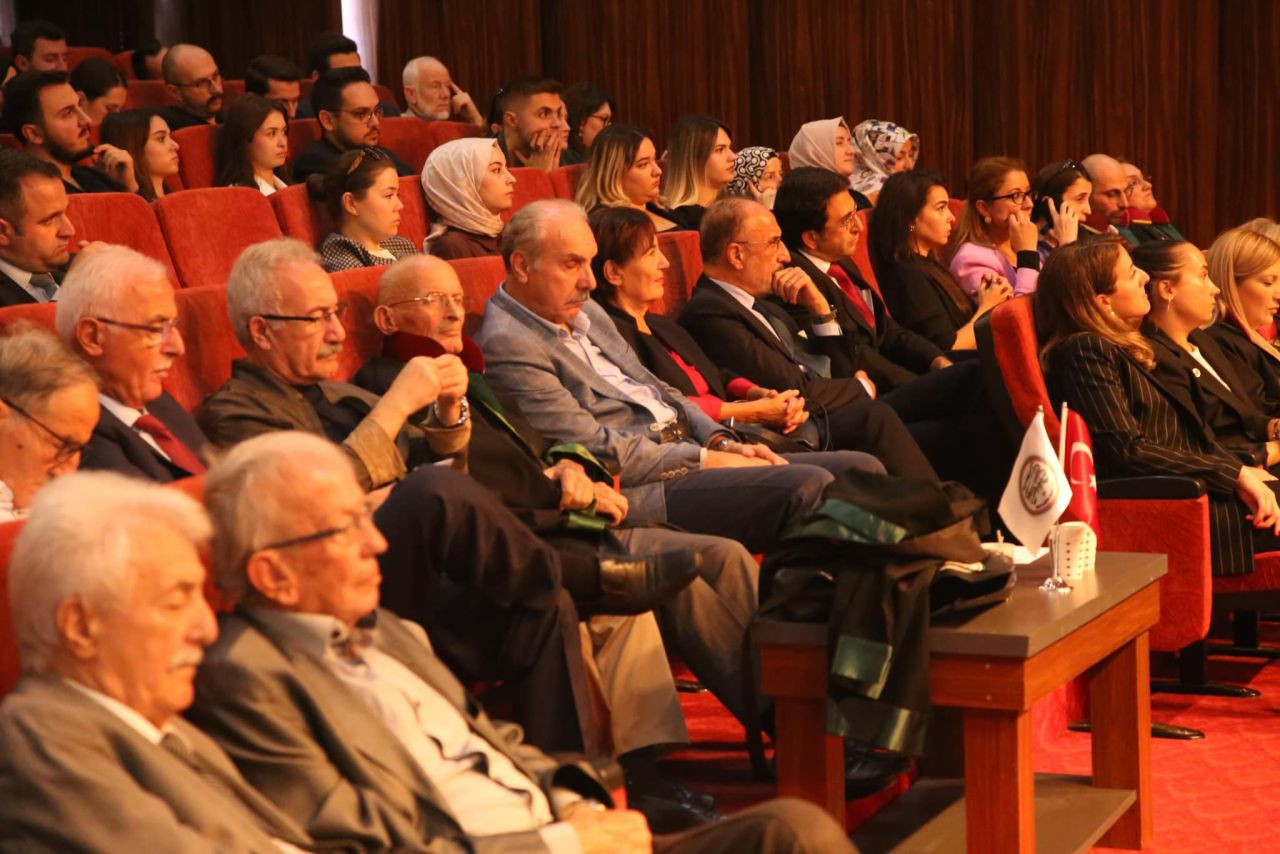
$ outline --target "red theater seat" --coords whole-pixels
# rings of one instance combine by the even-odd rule
[[[268,199],[283,233],[287,236],[298,239],[314,247],[318,247],[319,241],[332,230],[332,223],[323,205],[314,203],[310,200],[306,186],[302,184],[297,184],[276,192]]]
[[[658,245],[671,265],[665,273],[663,302],[655,310],[669,317],[676,317],[688,301],[702,271],[702,257],[700,252],[699,233],[690,231],[677,231],[658,234]]]
[[[379,144],[393,152],[417,173],[421,173],[424,162],[434,144],[428,131],[428,124],[417,117],[386,118],[381,121],[380,128]]]
[[[224,104],[224,109],[235,99],[246,93],[246,85],[244,79],[225,79],[223,82]]]
[[[167,391],[189,412],[194,412],[205,398],[229,379],[232,360],[243,356],[244,352],[233,332],[226,308],[226,288],[221,286],[184,288],[175,294],[178,312],[178,324],[186,349],[185,355],[175,362],[164,384]]]
[[[91,46],[68,46],[67,51],[67,71],[72,71],[81,62],[91,57],[95,57],[103,59],[114,64],[116,59],[113,54],[104,48]]]
[[[459,277],[462,288],[469,302],[469,308],[464,327],[465,333],[472,336],[481,324],[486,303],[507,275],[501,256],[482,257],[452,260],[448,262]]]
[[[790,171],[791,167],[789,157],[789,153],[786,151],[778,151],[778,155],[782,171],[784,175]]]
[[[332,273],[331,278],[339,300],[347,302],[347,313],[343,321],[347,333],[336,378],[345,381],[350,379],[366,361],[381,351],[383,336],[373,322],[373,310],[376,304],[378,281],[386,271],[387,267],[371,267]]]
[[[133,50],[129,50],[114,54],[113,61],[123,77],[127,82],[136,79],[132,66],[132,60]]]
[[[126,83],[128,92],[125,105],[125,109],[154,108],[159,108],[179,103],[177,99],[162,80],[130,80]]]
[[[400,178],[399,198],[404,205],[401,215],[401,221],[398,231],[399,235],[411,241],[420,252],[426,236],[429,221],[424,194],[418,176],[405,176]]]
[[[450,141],[461,138],[481,137],[486,135],[483,129],[472,124],[463,122],[443,121],[426,122],[427,133],[429,142],[428,154],[431,149]]]
[[[82,193],[69,196],[67,214],[75,230],[75,240],[99,241],[127,246],[164,264],[171,282],[176,289],[180,283],[154,211],[140,196],[130,193]]]
[[[864,210],[858,212],[857,216],[862,220],[862,233],[852,258],[858,269],[871,287],[880,293],[880,289],[873,270],[869,255],[868,227],[869,211]]]
[[[951,212],[958,222],[963,213],[966,203],[965,199],[949,198],[948,205]]]
[[[403,108],[395,93],[391,88],[381,84],[373,84],[376,91],[381,102],[387,103],[395,105],[399,108]]]
[[[255,243],[281,236],[281,230],[269,202],[258,190],[237,187],[188,190],[158,199],[153,206],[180,281],[185,288],[206,285],[223,285],[236,258],[243,249]]]
[[[574,200],[577,185],[585,169],[585,164],[574,164],[557,168],[550,173],[551,182],[556,196],[563,199]]]
[[[509,221],[512,216],[524,206],[534,201],[553,198],[557,195],[550,176],[546,173],[538,169],[530,167],[517,167],[510,170],[516,179],[513,204],[511,208],[502,214],[504,222]]]
[[[24,523],[20,520],[0,524],[0,697],[6,695],[13,687],[20,675],[21,671],[16,641],[10,616],[11,612],[9,596],[8,573],[11,551]]]
[[[214,187],[215,171],[215,153],[217,138],[220,128],[212,125],[199,125],[180,129],[173,132],[173,137],[179,146],[179,177],[184,188],[189,189]]]
[[[0,308],[0,335],[8,334],[10,328],[19,323],[27,323],[56,332],[54,323],[56,310],[56,303],[28,303]]]

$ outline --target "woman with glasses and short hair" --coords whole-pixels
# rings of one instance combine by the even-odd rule
[[[313,200],[323,202],[336,228],[326,236],[320,247],[325,269],[329,272],[373,266],[389,266],[399,259],[419,252],[413,243],[397,234],[404,205],[398,196],[400,184],[394,163],[377,148],[361,148],[344,152],[325,173],[312,175],[307,180],[308,191]]]
[[[1181,241],[1185,239],[1171,219],[1169,214],[1158,203],[1154,195],[1151,177],[1135,164],[1118,157],[1127,178],[1126,191],[1130,221],[1130,232],[1142,243],[1157,241]]]
[[[968,174],[966,203],[952,238],[949,268],[963,290],[972,298],[978,297],[983,282],[1002,277],[1013,283],[1013,296],[1034,293],[1042,260],[1037,250],[1039,231],[1031,217],[1033,203],[1025,167],[1021,161],[1005,157],[987,157],[976,162]]]
[[[561,157],[560,166],[585,163],[598,134],[611,125],[616,110],[612,96],[596,85],[584,82],[567,87],[562,94],[568,114],[569,134],[568,147]]]

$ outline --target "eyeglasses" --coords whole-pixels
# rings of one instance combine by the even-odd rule
[[[367,124],[372,124],[374,119],[381,120],[384,114],[383,107],[380,105],[374,108],[359,108],[354,110],[340,109],[336,112],[350,114],[353,118],[360,122]]]
[[[388,307],[392,307],[409,303],[419,303],[429,308],[434,308],[440,305],[461,309],[466,312],[470,307],[470,302],[467,296],[463,294],[448,294],[441,292],[432,292],[424,295],[390,303]]]
[[[366,506],[355,512],[351,512],[349,521],[344,524],[303,535],[278,541],[261,546],[258,550],[287,548],[343,535],[360,528],[365,525],[372,525],[373,510]]]
[[[216,86],[222,82],[223,78],[220,72],[216,70],[213,74],[207,77],[201,78],[196,80],[191,83],[185,83],[173,84],[181,88],[194,88],[206,91],[212,91]]]
[[[267,320],[278,321],[288,321],[304,323],[312,325],[330,323],[336,319],[340,321],[344,316],[348,307],[346,302],[339,302],[335,307],[319,310],[317,314],[303,315],[262,314],[257,316]]]
[[[1126,186],[1126,193],[1132,193],[1136,190],[1141,189],[1149,189],[1152,185],[1152,177],[1148,175],[1141,175],[1143,176],[1131,179]]]
[[[1017,205],[1021,205],[1024,200],[1031,198],[1031,194],[1029,191],[1017,190],[1012,192],[1000,195],[990,197],[988,201],[1008,200]]]
[[[602,126],[607,127],[611,125],[613,119],[612,114],[602,113],[596,113],[588,116],[588,119],[594,119],[600,122]]]
[[[731,241],[731,243],[750,246],[755,245],[761,245],[766,246],[769,251],[776,253],[782,244],[782,238],[780,234],[768,240],[760,241],[753,241],[737,240]]]
[[[366,158],[372,161],[384,161],[388,159],[384,153],[376,148],[368,147],[362,147],[346,171],[347,176],[353,174],[361,165]]]
[[[167,319],[157,324],[144,324],[120,321],[103,317],[94,317],[96,321],[109,325],[142,332],[154,337],[162,339],[177,327],[178,318]]]
[[[857,221],[857,211],[851,211],[834,222],[829,225],[839,230],[851,230]]]
[[[60,465],[79,455],[85,447],[85,443],[78,442],[63,435],[54,430],[8,398],[0,397],[1,401],[20,415],[46,432],[58,442],[58,449],[55,454],[53,461],[55,465]]]

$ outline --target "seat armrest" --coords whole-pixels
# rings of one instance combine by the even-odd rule
[[[1112,499],[1195,499],[1206,493],[1206,487],[1203,481],[1193,478],[1170,476],[1151,476],[1102,480],[1097,483],[1097,492],[1099,500]]]

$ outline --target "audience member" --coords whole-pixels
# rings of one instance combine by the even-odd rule
[[[640,813],[601,809],[612,797],[587,762],[559,762],[523,742],[519,728],[491,721],[438,658],[418,628],[376,608],[379,596],[378,556],[387,546],[343,457],[321,439],[296,433],[257,438],[233,450],[209,475],[205,492],[217,529],[215,564],[220,587],[247,593],[242,606],[222,620],[222,639],[211,648],[199,671],[194,718],[227,747],[252,783],[324,841],[377,850],[454,846],[482,850],[505,846],[557,850],[564,844],[587,853],[649,850],[649,831]],[[654,843],[659,851],[739,850],[768,851],[851,850],[841,830],[815,806],[785,801],[761,805],[745,817],[707,825]],[[245,512],[247,495],[269,497],[275,513]]]
[[[697,230],[706,207],[721,195],[734,178],[735,155],[731,148],[731,138],[727,126],[715,119],[704,116],[685,116],[678,120],[672,129],[668,147],[667,168],[656,212],[686,229]]]
[[[213,56],[204,48],[191,44],[175,44],[166,51],[162,65],[163,77],[170,90],[180,103],[163,108],[162,114],[172,130],[204,124],[214,124],[220,120],[220,113],[225,103],[223,92],[223,77]]]
[[[447,67],[435,57],[422,56],[409,60],[402,72],[402,82],[404,97],[410,113],[426,121],[457,120],[484,128],[485,122],[470,95],[459,88],[454,82]]]
[[[978,298],[983,280],[995,276],[1002,277],[1013,284],[1013,296],[1020,296],[1034,292],[1042,260],[1038,251],[1039,231],[1031,216],[1033,201],[1025,168],[1021,161],[1005,157],[987,157],[977,161],[968,174],[966,205],[951,240],[950,271],[971,300]]]
[[[885,182],[891,175],[914,169],[918,159],[920,143],[917,135],[894,123],[880,120],[865,120],[853,128],[854,164],[850,185],[852,190],[863,195],[870,204],[874,205]]]
[[[987,274],[980,284],[975,306],[950,271],[936,257],[947,245],[955,218],[949,207],[949,193],[939,177],[930,173],[911,171],[894,173],[884,184],[869,222],[869,252],[873,268],[890,313],[901,324],[947,351],[973,350],[977,346],[973,327],[979,317],[1012,295],[1012,287],[1004,276]]]
[[[26,153],[0,149],[0,306],[54,301],[70,260],[70,242],[74,235],[74,229],[66,214],[68,203],[63,181],[55,165]]]
[[[124,246],[105,246],[77,264],[65,279],[57,301],[56,326],[62,341],[89,364],[99,377],[102,413],[80,460],[84,469],[105,469],[164,482],[204,473],[205,467],[201,456],[206,440],[193,418],[161,386],[185,348],[179,328],[173,289],[163,264]]]
[[[1080,162],[1093,183],[1090,201],[1091,213],[1079,223],[1090,234],[1108,233],[1122,236],[1130,245],[1138,242],[1129,230],[1128,202],[1126,193],[1128,180],[1121,163],[1106,154],[1096,153],[1086,157]]]
[[[179,144],[173,137],[167,123],[159,111],[152,109],[132,109],[110,114],[103,123],[100,136],[103,143],[113,146],[127,153],[131,160],[139,195],[149,202],[168,194],[165,180],[179,173]]]
[[[752,146],[740,150],[735,157],[734,179],[727,187],[724,194],[752,198],[772,210],[778,189],[783,179],[782,164],[777,152],[770,148],[757,146]]]
[[[1129,230],[1140,243],[1158,240],[1182,241],[1184,239],[1169,215],[1158,203],[1153,192],[1151,179],[1135,164],[1121,160],[1121,164],[1127,178],[1126,193],[1130,223]]]
[[[378,146],[380,134],[379,127],[384,113],[366,70],[356,67],[340,67],[324,73],[313,85],[310,94],[310,102],[323,132],[322,138],[312,143],[296,160],[293,166],[296,180],[304,181],[314,174],[325,173],[343,152],[364,148],[377,148],[395,167],[397,174],[405,176],[415,173],[392,152]]]
[[[424,165],[421,180],[426,199],[433,213],[430,233],[425,240],[424,251],[444,259],[491,256],[500,254],[498,239],[503,227],[502,214],[513,206],[516,180],[507,167],[505,157],[495,141],[489,138],[465,138],[451,141],[437,147],[430,153]]]
[[[16,26],[11,36],[10,49],[12,64],[5,78],[5,82],[20,73],[28,71],[68,71],[68,51],[65,32],[55,24],[44,20],[33,19],[21,22]]]
[[[1253,231],[1279,243],[1280,243],[1280,223],[1275,220],[1268,217],[1257,217],[1240,227]]]
[[[1040,236],[1037,248],[1043,262],[1052,250],[1077,240],[1080,222],[1091,214],[1090,200],[1092,193],[1092,182],[1086,169],[1071,159],[1049,164],[1041,169],[1031,183],[1031,194],[1033,199],[1032,218],[1039,228]]]
[[[311,81],[316,81],[330,71],[337,69],[362,68],[362,63],[356,42],[341,34],[325,33],[317,36],[312,42],[308,50],[306,74]],[[314,99],[309,102],[300,102],[297,114],[298,118],[319,118]],[[380,117],[397,117],[401,112],[395,104],[379,100],[378,105],[381,109]]]
[[[322,241],[320,249],[327,272],[374,266],[388,266],[400,258],[417,253],[418,248],[397,233],[404,204],[399,197],[400,182],[394,164],[375,148],[362,148],[343,152],[322,175],[312,175],[307,181],[309,193],[314,200],[323,202],[335,227]]]
[[[594,142],[584,170],[578,181],[574,200],[588,212],[600,207],[630,207],[644,211],[660,232],[678,230],[681,226],[657,213],[656,203],[660,190],[660,181],[663,171],[657,161],[655,148],[649,136],[634,127],[611,125],[599,133]]]
[[[31,71],[15,77],[4,86],[2,121],[8,132],[14,135],[28,153],[55,166],[60,173],[67,193],[127,191],[135,192],[139,189],[132,158],[126,151],[106,143],[93,145],[89,118],[79,106],[79,97],[69,84],[67,73],[59,71]],[[94,165],[83,163],[88,158]]]
[[[849,180],[853,173],[855,158],[852,136],[844,117],[807,122],[801,126],[792,140],[788,154],[790,169],[813,167],[831,171]],[[859,191],[852,191],[859,210],[871,207],[873,202]]]
[[[569,131],[568,147],[561,158],[561,165],[585,163],[589,152],[598,134],[612,124],[615,108],[612,96],[593,83],[577,83],[566,88],[563,93],[563,99],[566,106]]]
[[[290,120],[296,118],[299,108],[302,73],[292,61],[276,55],[261,55],[251,60],[245,70],[245,85],[247,93],[259,95],[282,105],[286,118]]]
[[[95,127],[101,124],[106,115],[123,109],[127,96],[125,81],[114,63],[101,57],[90,57],[81,61],[70,73],[69,82],[78,95],[81,108]]]
[[[1218,443],[1197,413],[1150,375],[1156,364],[1151,345],[1137,329],[1151,307],[1145,289],[1148,276],[1136,267],[1120,242],[1113,239],[1075,243],[1054,252],[1046,262],[1034,299],[1035,321],[1043,346],[1046,383],[1055,406],[1064,401],[1088,423],[1098,478],[1178,475],[1202,480],[1208,491],[1213,575],[1236,576],[1253,572],[1253,553],[1280,549],[1280,510],[1268,481],[1275,480],[1266,470],[1243,464],[1233,453]]]
[[[0,523],[25,516],[38,489],[50,478],[74,472],[99,416],[97,380],[90,369],[46,330],[22,325],[0,338]]]
[[[131,52],[130,63],[135,78],[139,80],[159,80],[164,79],[162,69],[164,57],[169,48],[162,44],[156,39],[151,39],[141,43]]]
[[[1270,414],[1280,414],[1280,351],[1275,344],[1275,316],[1280,303],[1280,242],[1257,229],[1251,224],[1219,234],[1207,252],[1210,276],[1221,292],[1218,320],[1206,330],[1245,381],[1243,392]]]
[[[561,158],[568,145],[569,128],[567,118],[567,110],[561,95],[562,87],[557,80],[526,75],[505,85],[495,98],[495,107],[501,126],[496,137],[510,168],[528,166],[548,173],[561,165]]]
[[[280,101],[250,93],[235,99],[227,109],[224,124],[218,135],[215,160],[215,185],[220,186],[240,186],[254,188],[267,197],[287,186],[285,167],[288,152],[287,109]]]

